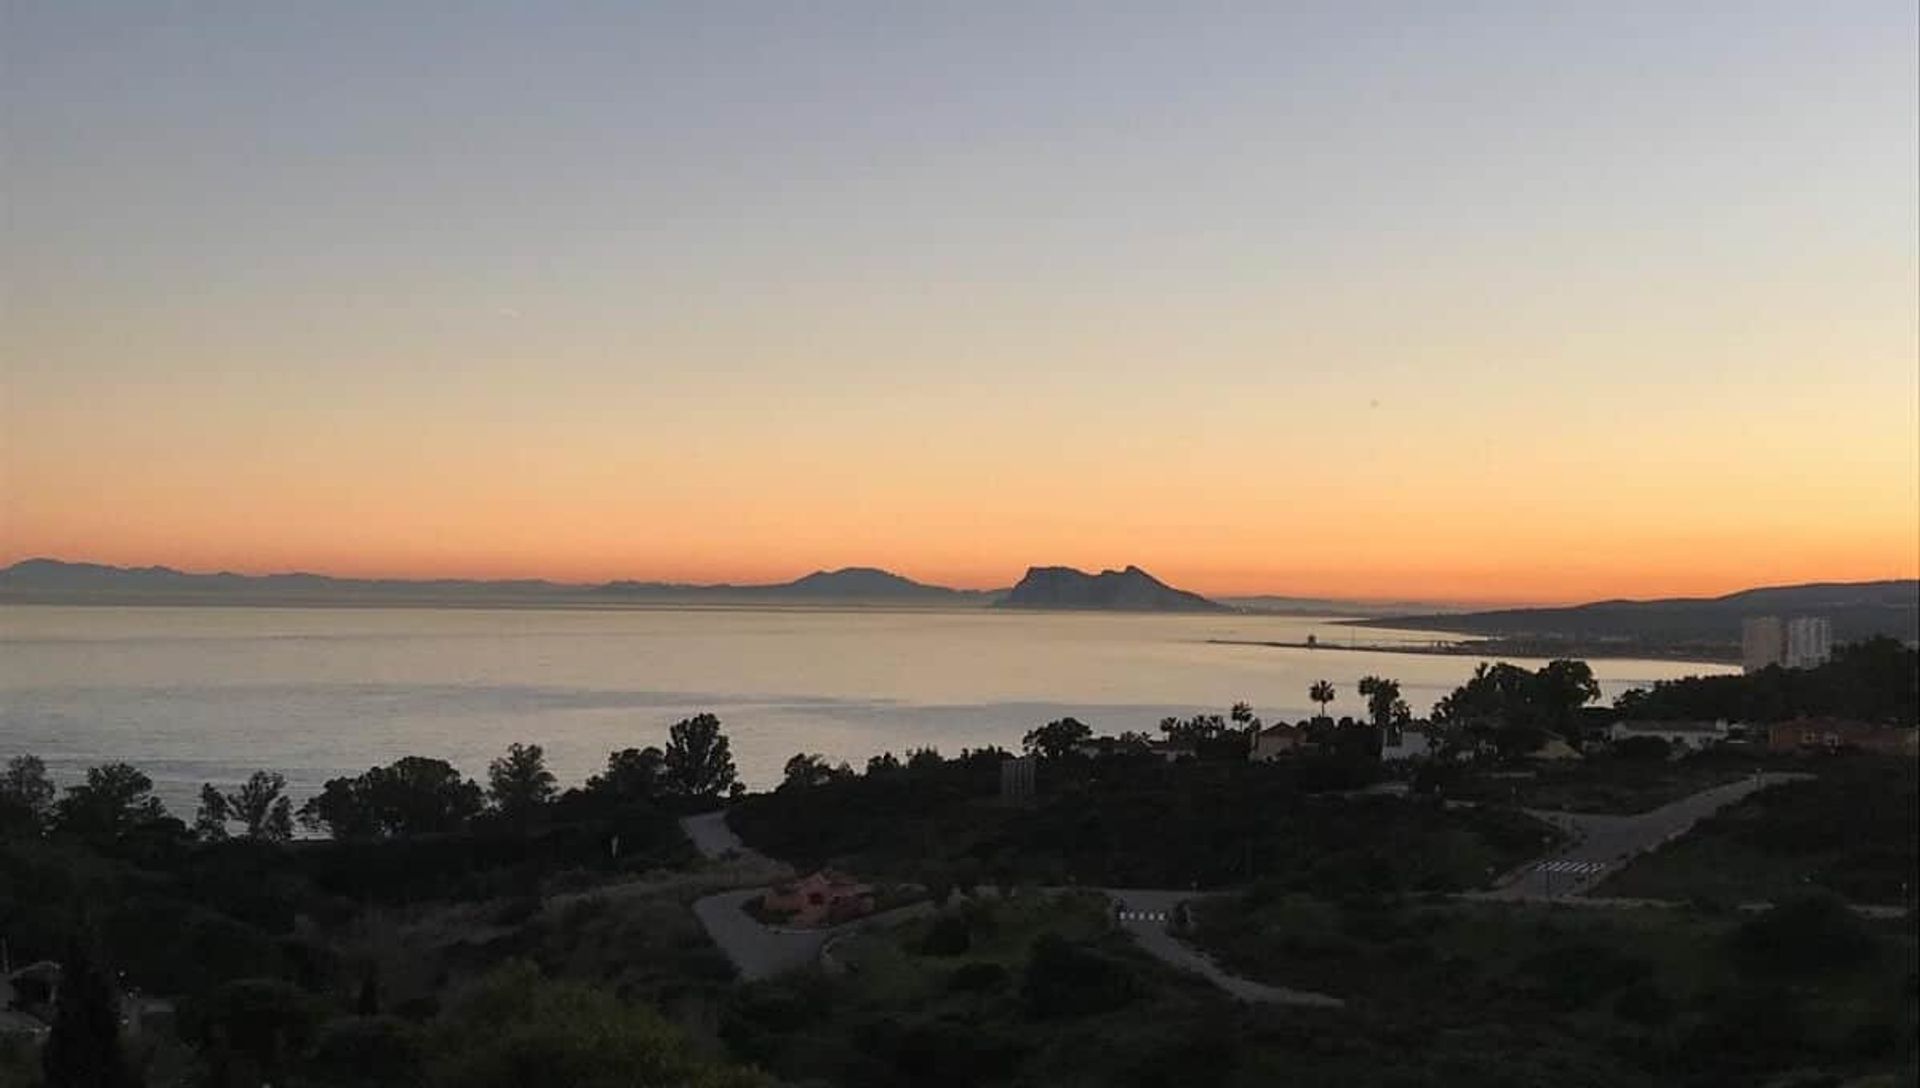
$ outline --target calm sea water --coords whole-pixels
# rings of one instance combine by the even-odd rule
[[[200,782],[236,782],[256,768],[281,771],[302,799],[325,779],[409,754],[443,757],[475,776],[511,741],[540,743],[563,784],[576,783],[601,765],[609,749],[664,743],[671,722],[704,709],[722,716],[743,778],[756,787],[773,784],[788,756],[803,749],[860,766],[871,753],[933,745],[946,753],[992,744],[1015,748],[1027,728],[1068,713],[1103,731],[1150,730],[1165,715],[1220,711],[1246,699],[1265,717],[1310,714],[1307,685],[1324,677],[1340,686],[1335,714],[1360,712],[1354,681],[1370,672],[1397,678],[1420,714],[1472,671],[1473,658],[1209,644],[1208,639],[1374,641],[1395,636],[1292,617],[781,609],[478,610],[470,609],[0,607],[0,755],[38,753],[63,785],[99,761],[126,760],[146,770],[175,814],[190,815]],[[1607,696],[1650,680],[1723,669],[1666,662],[1596,661]]]

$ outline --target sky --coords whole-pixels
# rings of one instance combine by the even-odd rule
[[[1031,564],[1138,565],[1199,592],[1525,602],[1726,592],[1755,585],[1920,575],[1920,33],[1912,0],[1824,3],[423,3],[279,4],[10,0],[0,30],[5,200],[0,389],[0,563],[33,556],[258,572],[304,568],[348,575],[769,580],[855,563],[965,587],[1005,586]]]

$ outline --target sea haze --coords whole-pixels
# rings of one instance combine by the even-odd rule
[[[1165,715],[1217,711],[1242,698],[1268,719],[1311,714],[1308,683],[1324,677],[1340,686],[1335,715],[1360,711],[1354,681],[1370,672],[1397,678],[1418,714],[1472,671],[1475,658],[1214,644],[1213,639],[1296,642],[1311,634],[1328,643],[1434,638],[1429,632],[1358,631],[1323,618],[1241,614],[1163,615],[956,610],[631,608],[606,610],[148,607],[0,607],[0,757],[35,752],[64,786],[93,764],[122,759],[145,769],[174,814],[189,817],[200,782],[236,782],[257,768],[281,771],[301,800],[328,778],[411,754],[445,758],[476,777],[510,741],[540,743],[564,786],[579,783],[615,748],[664,743],[671,722],[704,709],[723,717],[742,776],[755,788],[774,785],[786,758],[803,749],[860,766],[870,754],[919,746],[1015,748],[1026,729],[1060,715],[1076,715],[1099,731],[1150,730]],[[1592,663],[1607,695],[1660,678],[1727,670],[1716,665],[1618,660]]]

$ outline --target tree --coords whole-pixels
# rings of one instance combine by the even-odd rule
[[[1366,699],[1370,718],[1375,726],[1383,731],[1392,727],[1396,703],[1404,707],[1400,697],[1400,686],[1395,680],[1369,675],[1359,681],[1357,689],[1359,694]]]
[[[225,795],[211,784],[203,784],[200,791],[200,801],[196,813],[193,828],[195,835],[203,841],[213,842],[224,841],[228,838],[227,823],[230,818],[229,805]]]
[[[1581,707],[1600,698],[1601,690],[1589,665],[1583,661],[1557,658],[1536,672],[1534,698],[1542,718],[1541,724],[1567,734],[1574,726]]]
[[[870,777],[874,776],[891,774],[902,770],[902,763],[889,750],[879,755],[870,757],[866,766],[866,775]]]
[[[482,809],[483,795],[480,787],[444,761],[408,755],[373,775],[372,796],[390,834],[402,835],[453,831],[461,829]]]
[[[203,784],[194,825],[195,834],[205,841],[223,841],[229,837],[227,824],[236,821],[244,825],[243,835],[249,839],[267,841],[286,841],[292,837],[293,821],[291,802],[284,796],[285,776],[273,772],[256,771],[236,791],[224,793],[210,784]]]
[[[43,761],[32,755],[19,755],[9,760],[4,770],[0,772],[0,834],[16,829],[38,834],[47,826],[55,790],[47,777]]]
[[[494,806],[502,815],[514,820],[529,819],[551,800],[556,790],[556,778],[545,766],[543,748],[538,744],[524,745],[516,742],[510,744],[505,755],[490,762],[488,770],[489,785],[488,794]]]
[[[1508,663],[1480,664],[1468,681],[1433,706],[1433,719],[1480,753],[1492,747],[1504,759],[1538,748],[1550,730],[1567,730],[1575,721],[1580,706],[1598,695],[1598,686],[1585,662],[1557,659],[1535,673]]]
[[[377,837],[386,833],[386,828],[372,798],[369,777],[376,772],[372,768],[365,775],[335,778],[325,782],[320,793],[307,800],[299,810],[298,818],[302,825],[312,830],[328,832],[335,839],[360,839]]]
[[[1236,702],[1230,708],[1229,719],[1244,730],[1251,732],[1258,732],[1262,725],[1261,719],[1254,714],[1251,704],[1244,702]]]
[[[1077,746],[1090,740],[1093,734],[1090,727],[1074,718],[1066,717],[1057,719],[1030,731],[1023,737],[1022,744],[1023,750],[1047,760],[1053,760],[1074,754]]]
[[[130,1088],[138,1083],[123,1053],[119,1037],[119,1005],[110,983],[80,941],[70,941],[62,964],[53,1025],[42,1052],[42,1066],[49,1088]]]
[[[151,795],[152,784],[148,776],[126,763],[111,763],[88,769],[85,784],[69,787],[55,809],[56,825],[63,830],[80,834],[108,836],[121,835],[142,823],[163,819],[166,815],[163,804]]]
[[[1324,719],[1327,715],[1326,707],[1337,697],[1336,687],[1329,681],[1320,680],[1313,683],[1309,689],[1309,698],[1320,706],[1320,717]]]
[[[293,819],[291,802],[285,795],[286,779],[278,772],[256,771],[235,792],[225,795],[230,818],[243,824],[245,837],[255,840],[282,842],[292,839]]]
[[[797,753],[784,764],[782,787],[805,788],[824,784],[834,777],[833,769],[820,754]]]
[[[1169,716],[1158,723],[1161,731],[1169,741],[1192,744],[1197,746],[1220,739],[1229,732],[1226,719],[1217,714],[1197,715],[1187,720]]]
[[[329,832],[334,838],[359,838],[444,832],[462,829],[482,809],[484,796],[480,787],[444,761],[408,755],[385,767],[375,767],[358,776],[328,780],[320,793],[300,808],[300,821],[308,827]]]
[[[605,771],[588,779],[586,789],[587,793],[605,796],[621,803],[651,801],[659,795],[665,768],[664,755],[658,747],[649,746],[641,749],[628,748],[610,752]]]
[[[699,798],[715,798],[724,793],[737,777],[727,738],[721,729],[721,721],[709,712],[677,722],[671,727],[669,743],[664,756],[667,789],[676,795]]]

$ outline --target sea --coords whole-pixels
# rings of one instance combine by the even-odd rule
[[[1337,685],[1336,716],[1364,711],[1354,684],[1369,673],[1395,678],[1418,715],[1462,681],[1477,658],[1340,649],[1350,643],[1429,643],[1440,635],[1342,626],[1336,617],[1023,612],[988,609],[645,607],[626,608],[78,607],[0,606],[0,760],[24,752],[42,757],[57,785],[73,784],[90,765],[125,760],[147,773],[172,812],[190,819],[201,783],[232,785],[261,768],[285,774],[297,803],[327,780],[412,754],[445,759],[478,779],[510,742],[539,743],[563,786],[583,782],[615,748],[664,745],[672,722],[702,711],[721,717],[741,776],[751,788],[774,786],[788,757],[803,751],[862,767],[870,755],[932,746],[947,755],[992,744],[1016,750],[1027,729],[1069,715],[1102,733],[1153,729],[1164,716],[1221,713],[1243,700],[1269,721],[1313,714],[1307,687],[1322,678]],[[1728,671],[1722,664],[1600,659],[1592,663],[1606,697],[1659,679]],[[1305,642],[1310,634],[1322,645],[1313,649],[1231,644],[1237,642]]]

